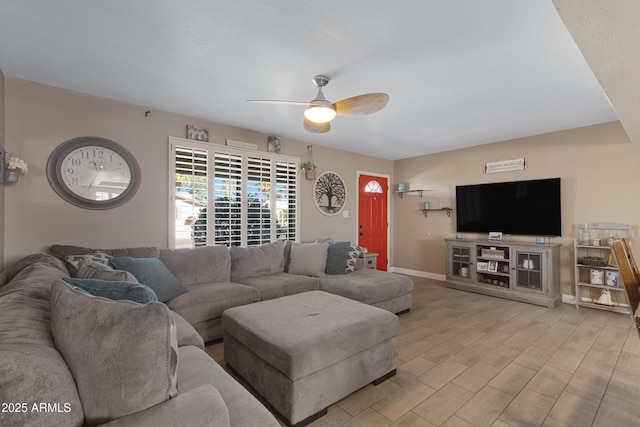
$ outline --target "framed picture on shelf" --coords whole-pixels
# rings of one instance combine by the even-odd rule
[[[498,262],[496,261],[489,261],[488,264],[488,271],[491,272],[497,272],[498,264]]]
[[[209,140],[209,134],[208,129],[204,129],[193,125],[187,125],[187,139],[195,140],[199,141],[208,142]]]
[[[590,284],[595,285],[603,285],[604,283],[604,270],[595,269],[591,269],[590,272]]]
[[[605,272],[605,280],[604,284],[607,286],[614,287],[618,287],[619,280],[619,276],[617,271],[612,271],[608,270],[606,271]]]
[[[488,269],[488,262],[477,262],[477,270],[480,271],[487,271]]]

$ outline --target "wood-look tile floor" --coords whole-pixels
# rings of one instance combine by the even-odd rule
[[[446,426],[450,427],[591,426],[614,427],[640,426],[640,341],[629,316],[565,304],[552,309],[445,288],[441,282],[414,277],[415,287],[411,312],[400,316],[400,332],[394,341],[398,369],[397,375],[377,386],[369,385],[331,406],[327,415],[315,421],[311,426]],[[207,353],[224,366],[223,343],[207,346]]]

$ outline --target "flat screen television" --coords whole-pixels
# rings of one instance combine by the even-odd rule
[[[498,232],[514,235],[561,236],[562,229],[561,222],[561,203],[560,178],[545,179],[468,185],[456,186],[456,194],[457,232],[475,232],[479,233]]]

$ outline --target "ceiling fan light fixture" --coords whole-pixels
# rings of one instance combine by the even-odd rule
[[[312,105],[305,110],[304,114],[307,119],[313,122],[318,123],[324,123],[329,122],[335,118],[336,114],[335,110],[331,105],[330,107],[319,105]]]

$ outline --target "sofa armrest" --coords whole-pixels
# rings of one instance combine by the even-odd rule
[[[188,321],[183,318],[180,314],[173,310],[170,311],[176,323],[178,347],[188,346],[191,345],[199,348],[204,350],[204,341],[203,339]]]
[[[230,419],[227,407],[219,392],[211,384],[205,384],[145,410],[111,421],[102,425],[109,427],[160,427],[164,426],[171,427],[181,425],[188,426],[230,426]]]

